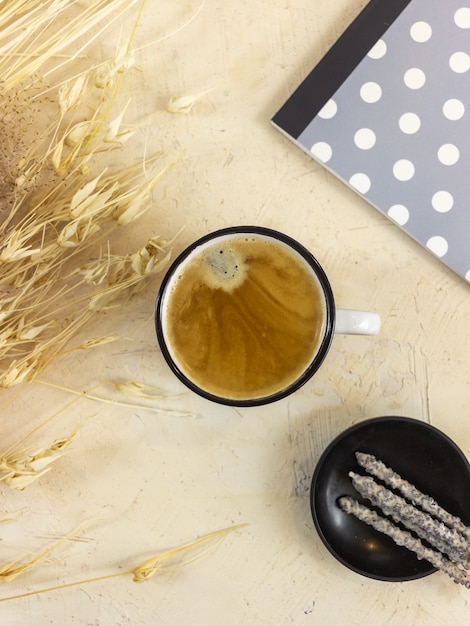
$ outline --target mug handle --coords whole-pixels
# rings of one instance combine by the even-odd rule
[[[372,312],[346,309],[336,309],[335,333],[342,334],[365,335],[375,335],[380,331],[381,323],[381,317],[376,313]]]

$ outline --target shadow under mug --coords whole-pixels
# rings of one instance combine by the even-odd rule
[[[198,239],[183,251],[171,265],[163,280],[156,300],[155,323],[158,342],[164,358],[175,375],[190,389],[202,397],[220,404],[243,407],[263,405],[279,400],[293,393],[306,383],[317,371],[327,355],[335,333],[371,335],[378,334],[380,327],[380,318],[376,313],[336,308],[333,293],[326,274],[314,256],[301,244],[285,234],[268,228],[256,226],[235,226],[215,231]],[[210,249],[226,247],[230,254],[230,246],[240,238],[280,245],[296,258],[296,262],[308,268],[310,278],[314,279],[323,298],[322,323],[321,334],[304,368],[295,378],[274,391],[267,393],[258,393],[250,391],[245,398],[238,391],[235,398],[230,392],[230,376],[234,377],[233,370],[227,378],[227,392],[221,393],[210,389],[210,384],[199,384],[184,363],[184,358],[176,356],[167,328],[167,314],[175,286],[188,269]],[[210,349],[211,338],[198,336],[197,340]],[[201,334],[200,325],[188,331],[186,318],[184,332]],[[174,306],[172,316],[178,315],[178,306]],[[179,308],[186,308],[187,303],[185,300]],[[183,346],[186,338],[182,336]],[[192,342],[188,334],[188,343]]]

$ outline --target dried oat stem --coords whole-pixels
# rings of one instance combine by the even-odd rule
[[[79,391],[70,387],[35,378],[34,381],[35,383],[56,389],[94,401],[105,404],[130,408],[134,409],[138,408],[147,410],[151,412],[162,413],[175,417],[195,417],[195,414],[188,412],[169,409],[152,405],[145,405],[112,399],[92,394],[87,391]],[[119,388],[119,383],[117,385]]]
[[[137,49],[140,51],[148,47],[153,46],[162,42],[167,39],[172,38],[177,34],[189,26],[199,15],[203,9],[206,3],[206,0],[202,0],[198,7],[191,17],[182,24],[172,31],[155,41],[146,44]]]
[[[67,448],[75,437],[80,427],[80,424],[65,437],[55,439],[49,446],[32,450],[28,449],[7,454],[0,457],[0,481],[12,488],[18,490],[23,490],[32,483],[49,471],[52,463],[65,454]]]
[[[57,356],[70,350],[70,340],[102,310],[124,303],[142,290],[145,283],[166,266],[169,256],[164,242],[155,234],[135,250],[122,255],[113,251],[113,242],[119,240],[119,230],[140,218],[150,208],[152,192],[172,163],[159,165],[160,155],[154,155],[138,165],[111,167],[111,157],[134,133],[124,122],[128,102],[117,111],[118,91],[125,73],[134,63],[132,43],[139,16],[133,22],[126,40],[117,46],[115,58],[97,63],[83,55],[104,30],[134,7],[142,11],[146,0],[95,0],[91,2],[76,0],[13,0],[0,9],[0,387],[11,387],[31,380]],[[105,339],[81,341],[79,348],[86,349],[102,344]]]
[[[9,0],[8,5],[0,11],[0,75],[7,90],[15,86],[44,69],[46,63],[65,54],[65,60],[60,63],[54,63],[45,75],[55,72],[81,55],[110,25],[118,20],[131,7],[142,2],[139,0],[96,0],[88,5],[76,0]],[[60,25],[59,19],[67,17]],[[75,16],[69,9],[76,9]]]
[[[58,590],[124,576],[132,576],[133,581],[139,583],[145,582],[155,575],[161,575],[175,568],[165,569],[166,563],[175,557],[191,554],[195,549],[203,545],[218,539],[220,540],[229,533],[239,529],[248,524],[239,524],[239,525],[228,527],[203,536],[191,542],[170,550],[158,554],[146,560],[130,570],[100,576],[64,584],[27,592],[9,597],[0,598],[0,602],[3,602]],[[192,557],[178,564],[177,568],[187,565],[199,557]],[[35,562],[28,566],[31,567],[46,554],[46,551],[34,559]],[[57,546],[53,546],[48,552]]]
[[[12,562],[0,567],[0,583],[10,582],[22,574],[36,566],[38,563],[64,543],[68,541],[73,537],[76,536],[81,529],[77,529],[49,547],[41,551],[28,561],[24,563],[22,563],[18,560]]]

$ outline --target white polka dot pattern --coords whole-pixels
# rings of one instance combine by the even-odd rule
[[[336,115],[337,111],[337,106],[335,102],[331,98],[326,104],[320,111],[317,116],[322,119],[330,119],[334,117]]]
[[[425,85],[426,81],[426,76],[423,70],[419,68],[414,67],[407,70],[404,75],[404,82],[407,87],[414,90],[421,89]]]
[[[421,121],[418,115],[411,112],[407,112],[402,115],[399,119],[399,126],[401,131],[406,134],[413,134],[419,131],[421,125]]]
[[[453,207],[454,203],[454,199],[451,193],[445,190],[441,190],[434,193],[432,197],[432,207],[437,211],[443,213],[450,211]]]
[[[463,29],[470,29],[470,7],[462,7],[455,12],[454,17],[455,24],[459,27]]]
[[[451,55],[449,59],[449,65],[452,70],[456,73],[462,74],[466,72],[470,69],[470,57],[466,52],[459,51]]]
[[[360,95],[364,102],[372,104],[378,102],[382,95],[382,90],[379,84],[372,82],[368,82],[363,84],[360,90]]]
[[[470,0],[413,0],[369,52],[298,138],[298,142],[308,148],[314,156],[380,210],[470,282],[470,109]]]
[[[419,21],[414,23],[411,27],[410,32],[412,39],[418,43],[422,43],[426,42],[431,38],[432,34],[432,28],[428,23],[423,21]]]
[[[357,147],[364,150],[368,150],[374,146],[376,142],[376,138],[375,134],[371,129],[367,128],[362,128],[356,132],[354,137],[354,141]]]
[[[443,108],[443,113],[446,118],[451,121],[456,121],[462,118],[465,112],[465,106],[460,100],[456,99],[449,99],[444,103]]]
[[[438,153],[438,158],[440,162],[444,165],[455,165],[459,159],[460,155],[459,149],[455,145],[451,144],[444,144],[439,148]]]
[[[353,174],[349,180],[350,184],[358,191],[363,194],[366,194],[370,190],[371,184],[370,178],[364,173],[359,172],[354,174]]]
[[[332,155],[332,151],[331,147],[328,143],[324,142],[317,142],[312,146],[311,151],[313,155],[323,162],[326,163],[331,159]]]
[[[441,257],[445,256],[448,250],[448,243],[444,237],[440,236],[432,236],[427,242],[427,247],[437,255],[435,256]]]
[[[379,59],[383,57],[386,53],[387,51],[387,46],[384,40],[380,39],[371,49],[368,54],[369,57],[373,59]]]
[[[399,224],[403,226],[408,222],[409,218],[409,213],[408,208],[402,205],[398,204],[391,206],[388,212],[389,217],[395,221]]]

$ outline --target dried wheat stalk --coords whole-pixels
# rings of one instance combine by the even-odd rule
[[[133,33],[116,48],[115,57],[98,63],[88,56],[89,48],[111,24],[122,18],[127,11],[144,6],[146,0],[11,0],[0,3],[0,387],[10,387],[34,380],[52,358],[71,350],[97,347],[117,338],[113,336],[85,339],[75,348],[70,347],[71,339],[103,309],[122,304],[142,289],[148,279],[163,269],[168,261],[167,247],[157,234],[125,255],[113,252],[113,234],[141,217],[149,207],[152,191],[170,165],[159,166],[159,154],[134,166],[115,169],[108,158],[132,137],[133,129],[124,125],[126,105],[116,111],[116,98],[123,75],[135,63],[131,43]],[[52,462],[63,455],[79,428],[41,448],[19,450],[19,442],[0,456],[0,482],[21,490],[49,470]],[[157,555],[130,570],[0,599],[4,601],[128,574],[138,583],[194,560],[194,550],[225,535],[239,526],[212,533],[188,544]],[[24,561],[16,560],[0,567],[0,582],[9,582],[35,566],[72,535]],[[135,382],[115,383],[118,392],[152,401],[159,396],[149,387]],[[170,100],[168,112],[187,112],[200,95]],[[107,401],[90,393],[79,396]],[[187,560],[174,561],[188,554]]]
[[[149,208],[152,190],[170,165],[158,167],[158,156],[136,166],[115,169],[108,166],[108,157],[133,134],[124,124],[125,107],[118,111],[114,110],[119,85],[123,74],[133,63],[131,36],[118,47],[114,58],[98,64],[84,54],[90,44],[112,23],[133,7],[143,3],[138,0],[12,0],[0,9],[0,387],[10,387],[30,380],[69,345],[71,338],[101,310],[124,302],[141,289],[148,278],[160,271],[168,261],[165,245],[158,236],[153,236],[136,250],[124,255],[112,252],[113,233],[137,219]],[[81,343],[81,349],[102,344],[106,339]],[[151,164],[155,171],[147,175]]]
[[[68,436],[54,440],[49,446],[38,449],[13,452],[9,455],[3,455],[0,459],[0,481],[12,488],[18,490],[23,490],[29,485],[49,471],[52,463],[65,454],[67,448],[74,438],[80,427],[76,427]]]
[[[0,602],[8,601],[25,597],[90,583],[114,578],[122,576],[132,576],[133,582],[140,583],[147,581],[156,575],[163,575],[187,565],[203,555],[196,550],[207,545],[214,546],[216,542],[221,540],[229,533],[247,525],[241,524],[219,530],[203,536],[191,542],[170,550],[155,555],[134,567],[133,569],[92,578],[27,592],[12,596],[0,598]],[[53,550],[76,534],[75,532],[35,556],[27,562],[22,564],[16,561],[0,568],[0,582],[8,582],[34,566]]]
[[[113,335],[82,340],[76,348],[70,347],[71,339],[102,310],[123,303],[142,289],[148,279],[165,268],[169,257],[165,244],[156,234],[135,250],[124,255],[113,252],[112,233],[135,221],[149,208],[151,193],[169,166],[158,167],[158,156],[136,166],[118,169],[108,166],[107,157],[132,137],[132,130],[124,125],[125,108],[113,113],[113,105],[121,77],[134,63],[129,40],[118,48],[114,58],[99,64],[90,62],[81,68],[84,52],[103,29],[131,8],[146,0],[12,0],[0,4],[0,387],[10,387],[38,379],[37,374],[56,356],[74,349],[90,349],[118,339]],[[64,454],[79,429],[40,448],[19,450],[19,442],[0,456],[0,481],[15,489],[23,489],[49,470],[53,462]],[[0,602],[125,575],[139,583],[193,561],[195,549],[222,537],[239,526],[214,532],[188,544],[154,556],[130,570],[1,598]],[[0,582],[9,582],[33,568],[72,535],[68,536],[25,561],[19,559],[0,567]],[[160,394],[145,385],[130,381],[113,384],[118,392],[153,402]],[[195,99],[170,101],[169,112],[188,111]],[[120,404],[88,393],[79,396]],[[65,66],[68,72],[65,78],[59,76]],[[75,71],[75,61],[80,59],[80,68]],[[31,436],[42,424],[25,436]],[[155,171],[148,175],[150,165]]]

